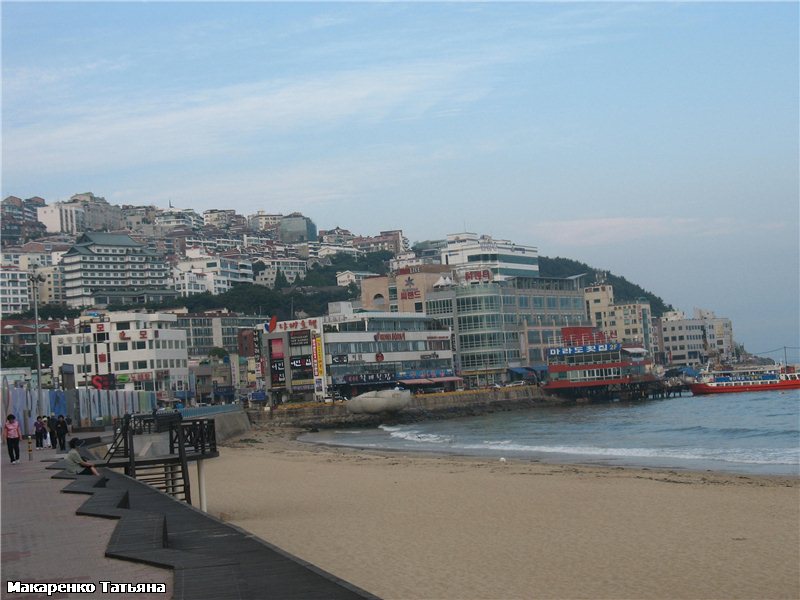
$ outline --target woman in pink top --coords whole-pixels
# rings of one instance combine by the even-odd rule
[[[3,436],[6,441],[9,455],[11,460],[11,464],[15,464],[19,462],[20,450],[19,451],[20,433],[19,424],[13,414],[9,414],[3,428]]]

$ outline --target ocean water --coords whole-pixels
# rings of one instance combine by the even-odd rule
[[[681,397],[632,403],[624,402],[537,408],[472,417],[365,428],[328,430],[301,436],[301,441],[352,447],[540,460],[544,462],[723,471],[747,474],[800,475],[800,389],[787,392],[763,392]]]

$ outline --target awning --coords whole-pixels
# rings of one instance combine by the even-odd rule
[[[397,382],[406,385],[424,385],[434,383],[429,379],[402,379]]]
[[[463,381],[463,378],[454,376],[448,376],[444,377],[433,377],[429,380],[434,383],[450,382]]]
[[[646,354],[647,352],[644,348],[638,347],[624,347],[621,349],[625,352],[632,354]]]

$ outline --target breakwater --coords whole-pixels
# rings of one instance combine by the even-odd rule
[[[431,394],[423,394],[412,396],[410,404],[399,412],[374,415],[348,413],[345,402],[323,403],[292,403],[281,405],[271,410],[247,410],[251,422],[266,425],[318,428],[329,428],[347,426],[376,426],[380,424],[407,423],[418,421],[480,415],[495,412],[515,410],[540,406],[551,406],[575,402],[551,395],[534,386],[520,386],[505,388],[498,388]]]

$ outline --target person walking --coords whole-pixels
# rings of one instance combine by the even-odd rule
[[[36,422],[34,424],[36,447],[37,450],[43,449],[44,445],[44,440],[47,434],[47,430],[42,416],[37,416]]]
[[[57,447],[56,422],[56,415],[51,415],[47,420],[47,425],[49,433],[50,445],[51,448],[56,449]]]
[[[66,451],[66,436],[68,432],[68,427],[64,415],[59,415],[55,426],[56,434],[58,442],[59,449],[62,451]]]
[[[19,443],[21,437],[19,425],[14,414],[9,414],[3,428],[3,437],[6,442],[11,462],[11,464],[15,464],[19,462],[20,453],[19,448]]]

